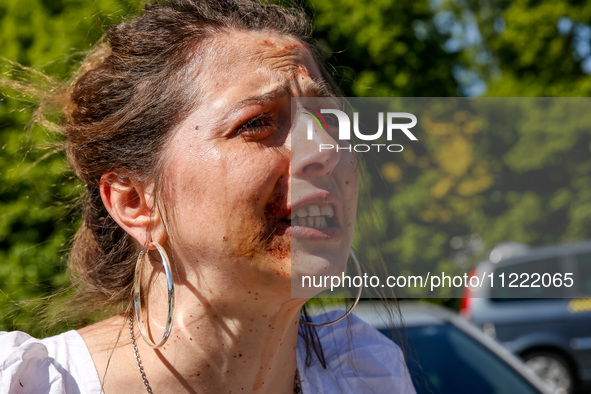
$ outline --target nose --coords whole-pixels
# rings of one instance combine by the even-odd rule
[[[342,152],[339,151],[338,143],[323,126],[321,122],[317,122],[313,117],[300,111],[292,122],[291,137],[291,176],[297,178],[304,179],[323,176],[331,174],[341,159]]]

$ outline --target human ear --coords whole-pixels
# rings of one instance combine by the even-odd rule
[[[153,183],[146,184],[128,176],[111,172],[102,175],[100,185],[100,190],[102,201],[110,215],[118,224],[125,231],[138,241],[140,245],[145,246],[149,249],[154,249],[150,242],[156,242],[162,245],[167,239],[166,231],[159,210],[154,206],[155,202],[153,190]]]

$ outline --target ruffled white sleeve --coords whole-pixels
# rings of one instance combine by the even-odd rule
[[[100,382],[90,355],[83,340],[76,331],[70,331],[57,336],[41,340],[34,338],[24,332],[0,332],[0,393],[21,394],[76,394],[101,393]]]

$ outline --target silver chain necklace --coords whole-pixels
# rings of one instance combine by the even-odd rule
[[[132,313],[130,317],[129,325],[130,333],[131,340],[136,361],[139,370],[145,387],[149,394],[153,394],[152,390],[150,386],[142,364],[137,345],[134,334],[133,328],[133,324],[134,314]],[[303,394],[301,386],[301,381],[298,369],[296,368],[294,379],[294,393],[299,394]]]
[[[134,314],[132,313],[130,317],[129,327],[130,331],[131,340],[136,361],[138,367],[145,387],[149,394],[153,394],[152,390],[150,386],[143,367],[140,357],[137,345],[135,339],[133,328],[133,322]]]

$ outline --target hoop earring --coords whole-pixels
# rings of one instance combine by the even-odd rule
[[[168,311],[166,321],[165,329],[161,339],[158,343],[152,342],[150,338],[144,334],[145,330],[142,328],[141,319],[141,277],[139,268],[143,257],[147,253],[144,249],[140,253],[136,265],[133,290],[133,294],[134,308],[136,320],[140,334],[147,345],[154,349],[159,348],[166,342],[170,334],[172,327],[174,315],[174,285],[172,277],[170,263],[166,252],[162,246],[155,242],[152,242],[161,256],[163,266],[164,266],[167,283],[168,301]]]
[[[360,299],[362,292],[363,288],[364,287],[360,286],[355,300],[351,307],[346,311],[344,315],[335,320],[323,323],[315,323],[300,319],[300,323],[304,324],[309,326],[316,327],[328,326],[339,322],[347,317],[351,313],[358,303]],[[356,256],[351,249],[349,253],[355,263],[356,267],[359,277],[362,277],[362,273],[361,269],[360,264]]]

